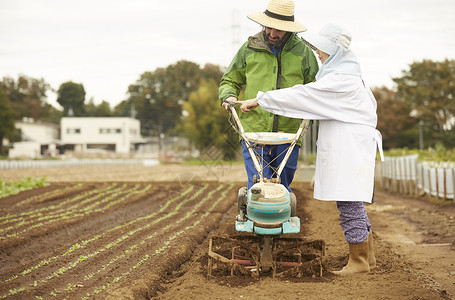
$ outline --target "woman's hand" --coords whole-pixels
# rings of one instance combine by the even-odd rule
[[[243,101],[238,101],[235,103],[240,103],[241,105],[241,107],[240,108],[243,113],[245,113],[254,109],[259,106],[256,98],[252,99],[251,99]]]

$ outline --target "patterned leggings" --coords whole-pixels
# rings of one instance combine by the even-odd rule
[[[339,209],[341,221],[340,224],[344,232],[346,241],[351,244],[354,244],[364,242],[368,237],[371,227],[363,202],[359,202],[337,201],[337,208]]]

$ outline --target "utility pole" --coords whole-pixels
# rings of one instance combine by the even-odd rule
[[[419,149],[422,150],[423,150],[424,145],[422,144],[424,143],[423,138],[423,128],[424,122],[425,121],[421,120],[419,122]]]
[[[234,52],[237,51],[237,50],[240,45],[240,28],[241,30],[240,21],[240,11],[238,10],[233,10],[231,14],[232,18],[232,24],[231,28],[232,32],[232,46],[234,50]]]

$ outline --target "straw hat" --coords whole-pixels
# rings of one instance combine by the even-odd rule
[[[322,28],[318,34],[316,34],[309,32],[302,33],[302,38],[307,42],[316,48],[332,56],[336,51],[338,47],[342,47],[348,50],[352,39],[352,35],[347,31],[343,28],[339,26],[332,23],[328,23]]]
[[[301,32],[307,30],[305,26],[294,20],[294,2],[291,0],[271,0],[268,4],[267,9],[263,12],[258,12],[249,14],[248,18],[255,22],[256,22],[263,26],[273,28],[279,30],[290,32]]]

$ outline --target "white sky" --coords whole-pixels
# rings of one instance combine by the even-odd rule
[[[0,0],[0,78],[10,76],[16,79],[20,73],[35,78],[42,78],[56,90],[63,82],[70,81],[84,84],[87,102],[92,96],[96,104],[106,99],[113,106],[126,98],[127,87],[136,81],[143,72],[170,65],[184,59],[203,65],[210,63],[227,66],[238,48],[248,36],[260,31],[260,26],[245,17],[252,12],[265,10],[268,0],[230,0],[226,1],[208,0],[45,0]],[[309,1],[295,0],[296,19],[310,30],[317,31],[327,22],[334,22],[348,29],[353,35],[351,46],[361,62],[364,75],[371,85],[393,87],[392,77],[400,77],[402,73],[412,62],[427,59],[438,61],[455,58],[455,0],[337,0]],[[48,102],[58,107],[55,93],[49,93]]]

